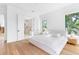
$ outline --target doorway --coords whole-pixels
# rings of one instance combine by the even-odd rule
[[[32,19],[25,19],[24,22],[24,34],[25,38],[30,38],[28,37],[32,36],[33,32],[32,31]]]
[[[1,56],[3,54],[5,54],[5,48],[6,50],[5,45],[5,40],[6,42],[5,37],[5,22],[4,15],[2,14],[0,14],[0,52]]]
[[[17,29],[18,27],[17,32],[17,39],[20,40],[26,39],[30,37],[31,35],[32,37],[33,27],[32,29],[33,25],[32,27],[33,23],[33,18],[28,18],[23,15],[18,15],[17,20],[18,18],[17,25]]]

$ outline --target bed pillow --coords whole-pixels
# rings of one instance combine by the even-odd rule
[[[49,31],[49,33],[52,34],[52,37],[58,37],[65,36],[65,34],[66,36],[65,31],[53,30]]]

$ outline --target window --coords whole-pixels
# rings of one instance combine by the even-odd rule
[[[47,30],[47,20],[43,20],[42,23],[42,28],[43,32]]]
[[[79,12],[75,13],[74,13],[67,15],[65,15],[65,26],[68,32],[68,34],[73,34],[71,33],[78,35],[79,35]]]

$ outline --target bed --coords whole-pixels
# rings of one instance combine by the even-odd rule
[[[67,37],[65,36],[57,36],[59,37],[47,35],[43,34],[44,35],[37,35],[33,36],[29,39],[30,43],[31,43],[36,46],[48,53],[48,54],[53,55],[59,55],[67,42]]]

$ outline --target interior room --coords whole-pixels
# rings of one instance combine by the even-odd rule
[[[6,5],[2,4],[0,4],[0,55],[7,53],[6,52],[6,45],[5,47],[6,43],[6,25],[5,21],[7,21],[4,19],[7,19],[7,12]]]
[[[0,55],[78,55],[79,53],[79,4],[77,3],[3,3],[5,4],[1,3],[0,4]]]

